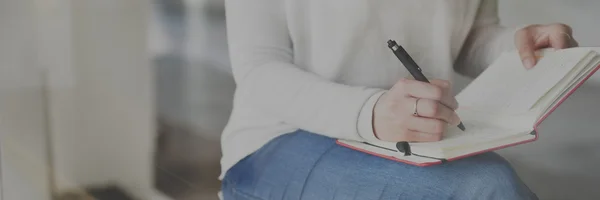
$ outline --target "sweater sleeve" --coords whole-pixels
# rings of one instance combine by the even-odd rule
[[[350,86],[336,83],[310,72],[293,63],[293,49],[285,12],[284,0],[226,0],[226,17],[230,57],[233,75],[236,83],[236,100],[250,104],[257,110],[264,114],[301,129],[335,138],[363,141],[371,137],[367,131],[364,138],[359,132],[359,124],[364,124],[365,120],[359,122],[359,118],[366,118],[372,110],[374,98],[382,93],[381,89]]]
[[[475,77],[481,73],[489,65],[504,51],[515,49],[514,40],[514,35],[518,28],[511,28],[501,25],[498,14],[498,4],[497,0],[481,0],[476,16],[469,34],[455,63],[455,68],[458,73],[471,77]]]

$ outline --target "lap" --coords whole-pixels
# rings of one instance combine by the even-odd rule
[[[223,192],[226,200],[233,199],[369,199],[465,199],[477,196],[483,199],[507,198],[512,199],[535,199],[525,185],[521,182],[508,163],[496,153],[487,153],[436,166],[426,167],[419,167],[384,159],[336,145],[334,139],[302,131],[297,131],[274,139],[258,151],[242,160],[229,170],[223,181]]]

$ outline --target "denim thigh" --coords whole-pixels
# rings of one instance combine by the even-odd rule
[[[494,153],[486,153],[436,166],[418,167],[377,157],[337,145],[335,139],[300,130],[274,139],[257,151],[234,165],[225,175],[222,187],[224,200],[238,200],[305,199],[309,200],[386,199],[392,200],[409,199],[518,199],[538,199],[519,178],[506,160]]]

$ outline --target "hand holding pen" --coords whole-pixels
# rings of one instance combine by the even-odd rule
[[[455,125],[464,130],[464,127],[455,111],[458,106],[458,104],[452,93],[449,81],[435,79],[425,81],[419,80],[418,81],[420,72],[413,76],[418,80],[403,79],[399,81],[387,92],[381,96],[375,106],[373,114],[373,124],[375,135],[381,140],[395,142],[405,141],[410,142],[429,142],[441,140],[448,124]]]
[[[416,80],[429,83],[429,80],[422,74],[422,70],[421,69],[417,64],[410,56],[402,46],[398,45],[395,41],[391,40],[388,41],[388,46],[396,56],[403,64],[411,74]],[[457,126],[462,130],[465,131],[465,128],[461,121]],[[449,87],[450,83],[448,81],[446,85]],[[456,101],[453,96],[454,101],[457,102]],[[445,106],[450,106],[451,108],[450,104]]]

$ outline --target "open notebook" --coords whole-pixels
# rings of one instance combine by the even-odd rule
[[[580,47],[560,50],[546,49],[538,52],[538,62],[533,69],[527,70],[522,65],[517,52],[507,52],[502,55],[490,66],[459,93],[456,97],[460,105],[456,112],[466,127],[466,131],[461,130],[454,126],[449,126],[442,140],[435,142],[409,143],[375,142],[360,142],[344,140],[337,140],[338,144],[374,155],[419,166],[433,165],[507,147],[530,142],[536,140],[538,136],[537,126],[585,81],[600,68],[600,48],[590,48]]]

